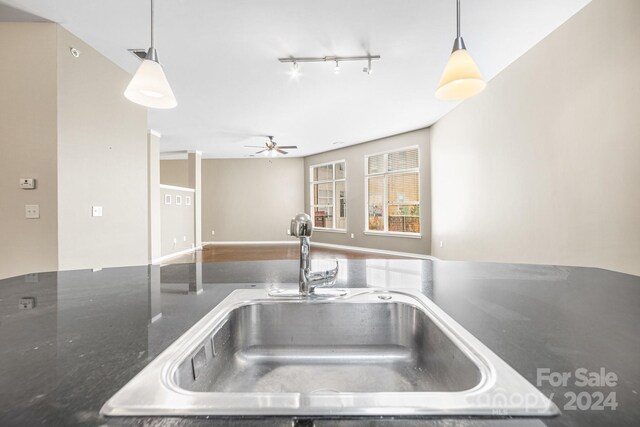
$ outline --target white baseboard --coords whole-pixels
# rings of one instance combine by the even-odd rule
[[[430,260],[437,260],[438,258],[428,255],[404,252],[386,250],[342,245],[332,244],[312,241],[311,243],[312,247],[316,246],[344,250],[361,252],[372,253],[405,257]]]
[[[177,252],[162,256],[158,258],[152,260],[152,264],[159,264],[165,261],[173,258],[179,256],[191,253],[202,249],[202,246],[197,246],[199,247],[190,248]]]
[[[202,242],[202,245],[262,245],[280,245],[299,244],[298,240],[291,239],[293,240],[279,241],[212,241]]]

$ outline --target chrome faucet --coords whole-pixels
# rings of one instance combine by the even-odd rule
[[[312,235],[313,225],[310,216],[304,213],[299,213],[291,221],[290,230],[291,236],[300,238],[300,259],[299,282],[299,294],[303,296],[315,295],[315,287],[327,287],[335,284],[339,268],[337,260],[335,268],[330,270],[315,272],[311,271],[310,258],[310,236]]]

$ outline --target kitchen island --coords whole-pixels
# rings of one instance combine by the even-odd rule
[[[266,261],[148,266],[33,274],[0,280],[0,426],[62,425],[107,426],[291,425],[344,426],[368,425],[507,426],[628,426],[640,424],[640,336],[637,327],[640,322],[640,277],[592,268],[418,260],[342,260],[337,286],[419,290],[556,403],[563,414],[552,418],[507,418],[497,413],[495,418],[426,418],[306,419],[294,420],[284,417],[252,418],[109,418],[98,415],[102,405],[154,358],[235,289],[297,287],[298,261]],[[600,410],[593,401],[586,407],[586,395],[598,397],[597,393],[613,397]],[[595,374],[608,380],[583,385],[580,374]]]

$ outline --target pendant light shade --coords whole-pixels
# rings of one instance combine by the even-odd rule
[[[125,97],[131,101],[149,108],[168,109],[173,108],[177,106],[177,101],[173,93],[162,67],[160,63],[151,59],[144,59],[124,92]]]
[[[486,83],[483,78],[476,64],[468,52],[463,39],[460,34],[460,0],[457,0],[457,34],[452,52],[443,73],[439,84],[435,94],[438,99],[445,100],[462,100],[473,96],[481,92],[486,87]]]
[[[167,79],[162,66],[159,62],[155,48],[154,39],[154,0],[151,0],[151,46],[126,89],[124,93],[125,97],[131,101],[140,105],[151,108],[166,109],[177,107],[177,101]]]
[[[477,66],[465,48],[453,51],[442,75],[435,97],[442,100],[460,100],[471,97],[479,93],[486,87],[486,83],[483,78]]]

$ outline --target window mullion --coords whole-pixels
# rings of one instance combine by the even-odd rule
[[[384,177],[383,190],[383,204],[384,208],[383,212],[384,220],[384,231],[388,233],[388,177],[385,173]]]
[[[337,228],[337,224],[336,203],[336,191],[335,170],[335,164],[334,167],[334,171],[333,192],[333,201],[332,199],[333,205],[333,227],[331,228],[335,229]]]
[[[389,206],[388,202],[389,196],[388,181],[389,157],[389,153],[385,153],[383,162],[384,180],[384,231],[387,232],[389,231],[389,209],[388,211]]]
[[[369,221],[370,215],[369,206],[370,202],[369,197],[369,177],[365,175],[365,196],[366,194],[365,201],[365,230],[368,231],[370,230],[369,225]],[[367,166],[367,162],[365,162],[365,167]]]

